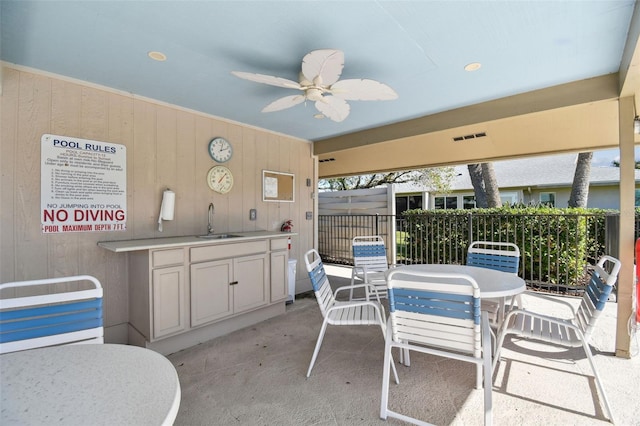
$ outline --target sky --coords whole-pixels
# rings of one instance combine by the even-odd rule
[[[611,166],[614,160],[619,160],[620,156],[619,149],[609,149],[611,150],[594,151],[592,162],[592,166]],[[636,146],[635,149],[635,160],[640,162],[640,147]]]

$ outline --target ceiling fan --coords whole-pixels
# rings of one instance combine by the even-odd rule
[[[232,74],[240,78],[252,81],[290,89],[302,90],[302,94],[286,96],[276,100],[263,108],[261,112],[274,112],[292,107],[308,100],[315,102],[315,107],[325,116],[336,122],[342,122],[350,113],[350,107],[346,100],[392,100],[398,97],[397,93],[387,85],[370,79],[351,79],[339,80],[344,64],[344,54],[341,50],[329,49],[313,50],[304,56],[302,63],[302,70],[299,77],[299,82],[283,78],[246,72],[232,71]]]

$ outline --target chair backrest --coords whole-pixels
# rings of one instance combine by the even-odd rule
[[[468,249],[466,265],[474,266],[517,274],[519,269],[520,251],[517,245],[513,243],[484,241],[476,241],[471,243]]]
[[[392,337],[395,342],[407,341],[424,345],[468,354],[478,358],[482,356],[480,293],[478,285],[472,277],[462,274],[415,272],[404,272],[400,268],[388,273],[388,283],[389,305]]]
[[[352,246],[354,262],[354,267],[358,268],[366,267],[368,271],[377,271],[375,272],[385,271],[389,268],[384,240],[379,236],[355,236],[352,241]]]
[[[331,286],[319,254],[315,249],[311,249],[305,254],[304,258],[306,266],[311,282],[313,289],[323,317],[325,316],[329,308],[334,305],[335,300]]]
[[[33,294],[37,286],[45,286],[37,289],[48,294],[0,299],[0,353],[5,353],[47,346],[76,343],[103,343],[103,317],[102,308],[103,290],[99,281],[91,275],[76,276],[6,283],[0,285],[0,295],[9,288],[16,288],[15,292],[20,292],[19,288],[33,287],[23,292]],[[54,292],[63,283],[68,283],[88,280],[93,288],[85,290]]]
[[[604,308],[617,279],[618,274],[622,263],[617,259],[607,255],[603,255],[598,261],[595,266],[589,282],[585,290],[581,303],[578,308],[574,320],[575,324],[580,328],[584,335],[587,342],[596,324],[597,320]]]

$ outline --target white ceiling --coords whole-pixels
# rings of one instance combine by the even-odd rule
[[[620,72],[635,5],[633,0],[567,1],[193,1],[1,1],[1,60],[82,80],[308,140],[319,140],[579,80]],[[245,81],[231,75],[234,70],[266,74],[297,80],[302,57],[312,49],[335,48],[345,52],[345,67],[341,78],[369,78],[389,84],[400,96],[394,101],[351,101],[351,115],[342,123],[313,118],[316,111],[312,104],[266,114],[259,111],[271,101],[296,91]],[[161,51],[169,58],[164,62],[153,61],[146,55],[150,51]],[[475,72],[464,71],[464,65],[479,61],[483,66]]]

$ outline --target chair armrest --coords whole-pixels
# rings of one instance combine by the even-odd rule
[[[535,312],[522,309],[514,309],[508,313],[504,321],[504,325],[508,324],[512,316],[525,315],[535,319],[539,319],[547,321],[553,324],[557,324],[562,326],[566,326],[576,331],[580,335],[578,336],[583,336],[581,329],[577,326],[570,320],[547,315],[542,314]]]
[[[529,291],[525,291],[523,294],[527,296],[530,296],[549,301],[553,302],[567,306],[570,310],[572,314],[573,319],[576,315],[576,308],[571,304],[566,301],[555,298],[536,292]]]
[[[334,293],[334,298],[336,298],[339,292],[349,290],[360,288],[368,288],[368,291],[374,294],[375,294],[378,303],[381,303],[379,296],[374,286],[370,284],[366,283],[362,284],[359,284],[351,286],[343,286],[336,289]]]
[[[362,265],[364,266],[358,268],[362,269],[365,276],[369,273],[383,273],[387,271],[384,269],[375,269],[369,270],[369,269],[366,265]]]
[[[361,306],[372,306],[377,313],[383,324],[386,322],[386,318],[384,310],[379,302],[378,303],[371,301],[352,301],[348,302],[341,302],[341,304],[337,306],[335,305],[331,306],[327,311],[327,314],[333,311],[354,307]]]

